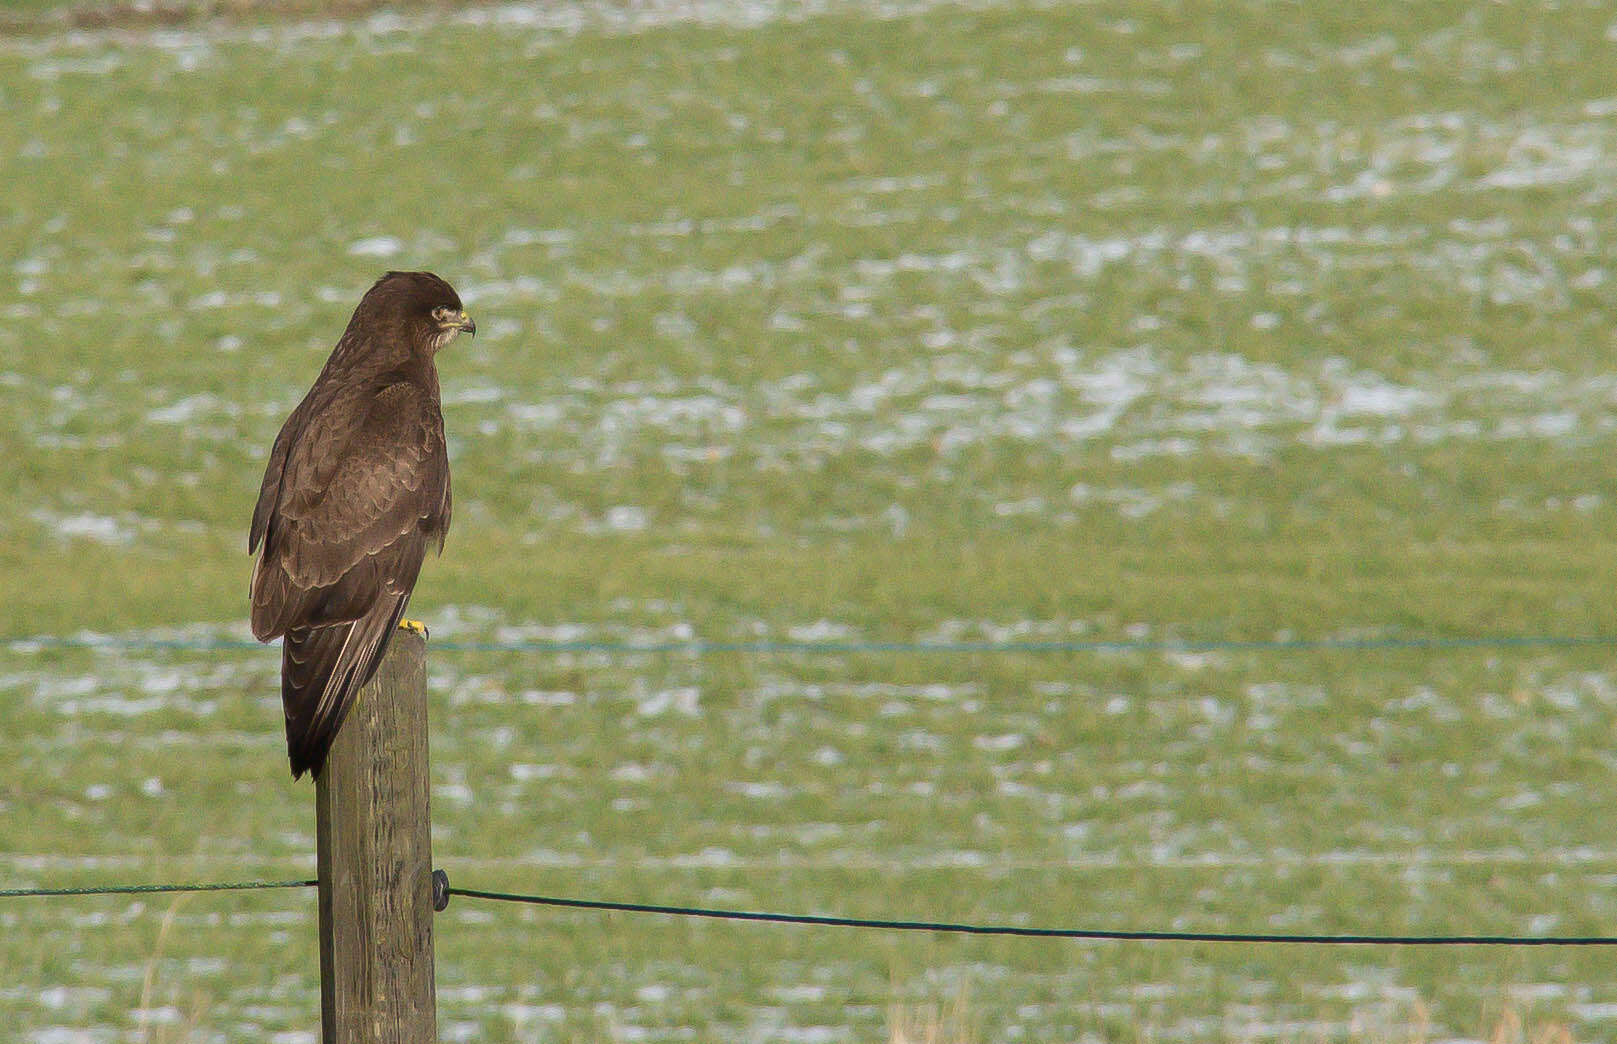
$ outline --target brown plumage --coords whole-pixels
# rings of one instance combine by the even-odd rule
[[[251,524],[248,553],[261,549],[251,580],[251,625],[260,642],[282,637],[282,691],[292,775],[321,771],[330,746],[358,692],[375,671],[410,598],[428,545],[442,549],[451,514],[450,476],[434,356],[460,332],[476,332],[451,285],[429,272],[388,272],[366,293],[313,386],[287,419],[273,445]]]

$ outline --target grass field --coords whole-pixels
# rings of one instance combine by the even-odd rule
[[[44,19],[0,43],[0,593],[0,886],[298,877],[313,869],[312,789],[286,780],[273,650],[243,650],[247,522],[268,445],[370,281],[387,268],[431,267],[459,286],[480,332],[440,360],[456,484],[456,526],[412,604],[440,642],[1188,641],[1238,643],[1197,652],[484,652],[432,649],[435,857],[463,887],[875,917],[1226,931],[1611,934],[1617,923],[1617,843],[1610,834],[1617,677],[1606,645],[1347,650],[1243,648],[1275,639],[1617,634],[1612,204],[1617,196],[1617,20],[1599,4],[1050,4],[516,4],[321,20],[247,16],[66,32]],[[456,903],[437,922],[440,1023],[444,1041],[816,1041],[916,1039],[928,1010],[969,1041],[1603,1040],[1617,1033],[1617,976],[1603,950],[1095,945],[769,928]],[[0,1019],[31,1043],[313,1040],[319,1002],[312,894],[0,901]],[[27,641],[74,634],[109,639],[100,649]]]

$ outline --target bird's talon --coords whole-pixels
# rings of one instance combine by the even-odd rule
[[[424,622],[411,619],[400,619],[397,629],[410,631],[419,634],[424,638],[428,637],[429,633],[428,628]]]

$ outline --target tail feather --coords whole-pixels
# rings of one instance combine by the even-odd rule
[[[384,600],[357,621],[291,630],[284,635],[282,650],[282,689],[288,752],[294,779],[308,770],[318,777],[334,740],[362,688],[376,672],[409,596]]]

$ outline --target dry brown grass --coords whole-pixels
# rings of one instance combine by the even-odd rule
[[[889,1044],[973,1044],[977,1037],[972,1031],[964,990],[946,1004],[895,1005],[890,1009],[889,1024]]]
[[[1528,1026],[1522,1015],[1512,1007],[1507,1007],[1500,1015],[1488,1039],[1489,1044],[1575,1044],[1575,1039],[1569,1027],[1555,1022],[1549,1022],[1535,1026]]]
[[[181,894],[173,900],[165,913],[151,954],[146,961],[139,1001],[135,1040],[140,1044],[185,1044],[196,1039],[209,1007],[207,997],[199,990],[194,990],[183,1021],[179,1025],[153,1024],[149,1016],[156,998],[158,970],[167,941],[181,907],[191,896]]]

